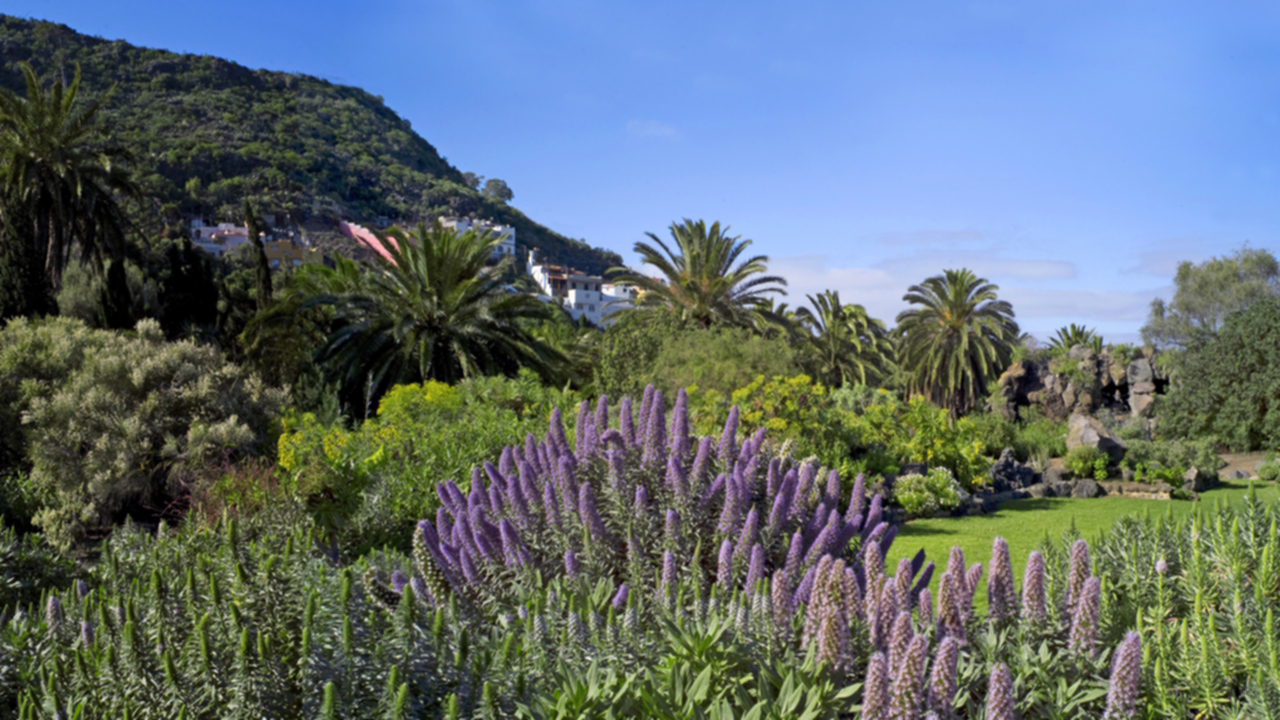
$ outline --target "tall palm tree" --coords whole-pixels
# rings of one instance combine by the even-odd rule
[[[769,293],[784,293],[786,281],[780,277],[763,275],[767,270],[768,256],[759,255],[738,261],[752,241],[728,235],[728,228],[715,221],[709,228],[703,220],[693,221],[687,219],[682,223],[669,226],[675,250],[653,233],[646,233],[656,246],[642,241],[633,246],[644,263],[655,267],[663,275],[663,280],[643,276],[626,268],[611,268],[620,284],[636,287],[641,292],[635,306],[640,309],[665,308],[675,311],[682,319],[691,320],[706,328],[717,324],[746,327],[753,325]]]
[[[828,290],[817,296],[807,296],[813,308],[803,307],[796,312],[797,321],[808,331],[808,345],[812,359],[811,363],[814,376],[832,388],[852,383],[868,384],[880,381],[886,377],[892,365],[893,346],[884,323],[878,319],[870,317],[862,305],[842,305],[837,292]]]
[[[1092,349],[1099,354],[1102,350],[1103,344],[1103,337],[1097,334],[1095,329],[1072,323],[1070,325],[1061,327],[1057,330],[1054,337],[1050,339],[1049,349],[1064,352],[1077,345],[1083,345]]]
[[[333,327],[316,354],[331,380],[337,382],[348,401],[359,399],[366,412],[393,384],[431,379],[451,383],[474,375],[513,374],[525,366],[553,378],[564,358],[531,335],[530,327],[551,317],[555,309],[528,295],[507,292],[503,276],[512,260],[505,256],[494,268],[485,265],[502,241],[497,235],[469,230],[463,233],[422,224],[411,234],[393,228],[384,244],[387,256],[377,255],[361,276],[349,261],[334,270],[304,268],[299,285],[307,297],[301,308],[331,307]]]
[[[25,98],[0,89],[0,160],[3,190],[27,208],[32,238],[43,254],[44,272],[53,288],[59,287],[61,275],[75,248],[80,248],[82,260],[91,260],[99,271],[106,257],[123,260],[127,222],[118,200],[138,193],[126,166],[128,155],[122,148],[108,143],[106,133],[94,120],[110,92],[87,104],[77,107],[80,78],[79,66],[70,85],[55,82],[46,91],[30,65],[21,63],[27,90]]]
[[[988,383],[1007,367],[1019,331],[1011,305],[997,297],[998,286],[989,283],[966,269],[946,271],[910,288],[903,299],[915,307],[897,315],[897,332],[903,338],[899,348],[900,362],[906,372],[909,392],[922,394],[957,416],[974,407],[985,393]]]

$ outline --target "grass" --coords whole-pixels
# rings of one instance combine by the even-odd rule
[[[1219,487],[1202,493],[1200,501],[1146,500],[1120,497],[1089,499],[1053,498],[1019,500],[1003,504],[996,512],[985,515],[950,518],[915,520],[904,525],[890,550],[885,572],[893,573],[900,558],[912,556],[921,549],[925,549],[926,557],[938,566],[931,583],[931,592],[936,601],[938,579],[945,566],[952,545],[961,547],[969,566],[978,561],[984,566],[983,587],[975,594],[975,606],[986,609],[985,579],[993,538],[1002,536],[1009,545],[1016,581],[1020,586],[1027,555],[1039,547],[1046,537],[1058,539],[1074,525],[1086,540],[1095,538],[1125,516],[1171,512],[1176,516],[1186,515],[1198,508],[1211,513],[1216,503],[1237,504],[1248,491],[1249,481],[1224,481]],[[1259,499],[1265,502],[1280,501],[1280,490],[1273,484],[1257,483]]]

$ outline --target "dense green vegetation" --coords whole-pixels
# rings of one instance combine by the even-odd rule
[[[158,199],[167,215],[198,214],[210,219],[236,220],[243,197],[255,197],[264,212],[284,214],[324,235],[342,217],[370,224],[379,214],[410,223],[444,214],[479,214],[514,226],[521,249],[536,248],[549,260],[597,273],[619,264],[620,257],[550,231],[505,202],[504,194],[483,193],[466,185],[463,176],[377,96],[306,75],[249,69],[221,58],[180,54],[82,35],[63,25],[0,15],[0,87],[25,93],[18,62],[30,62],[41,77],[69,77],[79,66],[86,100],[102,100],[101,119],[112,128],[113,139],[132,153],[139,187],[146,196]]]

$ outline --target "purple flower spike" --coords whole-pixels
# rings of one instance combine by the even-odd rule
[[[953,546],[950,551],[946,572],[954,578],[963,580],[967,568],[963,550],[958,546]]]
[[[987,585],[989,616],[992,621],[999,623],[1013,618],[1016,613],[1016,599],[1013,581],[1012,569],[1007,542],[1002,537],[996,537],[993,542],[990,574]]]
[[[625,583],[620,586],[611,603],[614,610],[620,612],[626,608],[629,592],[629,587]]]
[[[891,687],[891,716],[895,718],[918,718],[924,700],[923,693],[929,641],[925,636],[916,636],[910,642]]]
[[[606,537],[605,526],[597,508],[595,498],[590,483],[584,482],[581,486],[579,492],[579,506],[582,523],[587,529],[593,540],[604,541]]]
[[[496,483],[489,488],[490,508],[495,516],[503,514],[505,506],[503,498],[503,493]]]
[[[831,553],[839,535],[841,525],[838,512],[833,509],[828,517],[828,521],[810,547],[804,558],[804,564],[809,565],[819,562],[820,558]]]
[[[580,570],[580,566],[575,553],[571,548],[565,551],[565,568],[566,574],[571,581],[578,577]]]
[[[912,594],[917,596],[921,589],[927,588],[930,584],[933,575],[935,571],[935,566],[933,562],[929,561],[922,570],[916,583],[912,588]]]
[[[75,587],[77,598],[83,600],[89,593],[89,591],[86,583],[82,580],[76,580]]]
[[[888,650],[888,656],[890,667],[897,668],[904,659],[910,642],[915,636],[910,613],[905,611],[899,611],[894,621],[889,635]]]
[[[544,511],[548,525],[562,530],[562,519],[555,489],[551,483],[547,483],[544,487],[543,498],[543,505]]]
[[[502,451],[497,469],[505,476],[509,476],[515,474],[515,459],[512,446],[505,446]],[[485,471],[488,472],[487,466]],[[491,478],[494,476],[490,473]]]
[[[894,590],[899,608],[909,611],[915,599],[911,592],[911,583],[912,579],[911,568],[911,560],[904,558],[899,560],[893,580]]]
[[[478,507],[488,507],[489,501],[484,489],[484,482],[473,482],[468,495],[467,504],[467,508],[469,513]]]
[[[476,567],[469,551],[464,546],[459,553],[459,562],[463,576],[470,585],[477,586],[483,581]],[[525,560],[522,553],[516,560],[516,565],[524,564]]]
[[[619,430],[624,440],[628,447],[635,447],[636,443],[636,435],[634,421],[632,413],[632,403],[630,397],[624,397],[621,402],[620,407],[620,415]]]
[[[732,468],[732,464],[737,454],[736,437],[739,421],[739,411],[737,405],[731,407],[724,427],[718,447],[718,458],[720,462],[722,472],[728,472]]]
[[[892,525],[887,527],[885,532],[879,541],[882,555],[887,556],[892,545],[899,531],[899,526]]]
[[[803,538],[800,532],[798,531],[792,535],[783,571],[793,578],[799,572],[803,559]]]
[[[997,663],[992,669],[989,679],[987,698],[987,720],[1014,720],[1014,704],[1013,681],[1009,668],[1003,663]]]
[[[680,528],[680,514],[674,509],[668,509],[665,520],[665,537],[670,548],[675,548],[679,546],[681,537]]]
[[[734,555],[734,563],[747,562],[752,546],[757,542],[758,532],[758,514],[756,508],[752,507],[749,512],[739,535]]]
[[[737,530],[740,517],[740,502],[736,483],[727,480],[725,484],[725,494],[722,512],[717,527],[717,532],[722,535],[733,535]]]
[[[700,491],[707,482],[710,469],[710,462],[713,443],[711,437],[703,437],[700,442],[688,480],[693,488]]]
[[[81,620],[81,636],[82,642],[85,647],[92,646],[95,640],[95,629],[93,624],[87,620]]]
[[[452,537],[453,533],[453,528],[448,511],[443,507],[437,508],[436,527],[437,534],[441,537]]]
[[[771,502],[777,497],[780,488],[781,480],[781,464],[779,458],[774,458],[769,461],[766,473],[766,499]]]
[[[638,517],[643,517],[648,510],[649,502],[647,491],[643,485],[637,485],[634,497],[634,511]]]
[[[793,513],[798,516],[807,510],[814,482],[818,468],[814,463],[808,463],[801,467],[798,478],[794,507]]]
[[[536,439],[532,433],[527,433],[524,446],[524,460],[536,466],[543,466],[542,469],[546,470],[542,456],[544,454],[539,452],[538,444]],[[508,477],[514,477],[515,468],[518,468],[520,458],[516,457],[512,472],[504,473]]]
[[[960,648],[960,644],[954,637],[946,636],[939,645],[935,657],[929,684],[928,699],[928,709],[940,718],[952,717],[953,712],[952,708],[957,689],[956,673]]]
[[[1073,543],[1070,554],[1068,580],[1068,612],[1074,611],[1084,584],[1091,574],[1089,550],[1087,543],[1082,539],[1078,539]]]
[[[790,629],[790,619],[794,609],[792,602],[792,595],[789,585],[789,575],[783,571],[774,573],[770,582],[770,596],[772,616],[774,627],[785,636]]]
[[[864,512],[865,497],[865,477],[863,473],[859,473],[856,477],[851,495],[850,501],[845,517],[847,523]]]
[[[597,437],[601,436],[609,429],[608,414],[608,397],[603,394],[599,396],[596,407],[594,419],[595,425],[595,430]]]
[[[1035,626],[1043,626],[1047,619],[1046,599],[1044,586],[1045,568],[1043,557],[1038,551],[1033,551],[1029,555],[1024,574],[1021,611],[1023,619]]]
[[[882,518],[883,499],[882,495],[878,494],[872,498],[872,499],[863,524],[863,543],[867,542],[868,537],[873,530],[878,527],[881,522]]]
[[[1095,577],[1089,577],[1085,582],[1073,613],[1069,639],[1069,649],[1076,654],[1087,655],[1091,657],[1095,655],[1099,614],[1100,593],[1101,589],[1100,581]]]
[[[805,604],[810,601],[815,579],[816,570],[816,566],[808,568],[797,587],[796,591],[793,597],[793,605],[797,606],[801,604]]]
[[[569,450],[569,446],[565,434],[560,409],[557,407],[552,410],[550,418],[550,426],[549,431],[556,447],[560,454],[566,454]]]
[[[768,519],[768,529],[771,535],[778,535],[790,516],[794,492],[794,476],[788,473],[777,492]]]
[[[887,659],[883,653],[876,653],[869,659],[863,693],[862,720],[890,720],[890,699],[889,680],[890,674]]]
[[[46,623],[51,630],[56,630],[60,624],[63,615],[62,611],[61,602],[58,596],[51,594],[48,598],[46,606]]]
[[[733,543],[728,540],[724,540],[721,544],[718,559],[718,563],[717,584],[724,588],[728,588],[732,583],[732,571]]]
[[[641,464],[646,467],[661,467],[666,465],[665,411],[663,394],[661,390],[656,390],[653,395],[652,404],[649,410],[648,424],[645,430],[644,449]]]
[[[689,451],[689,435],[688,400],[686,390],[681,388],[678,392],[672,416],[669,447],[670,452],[676,457],[682,465],[687,459]]]
[[[663,562],[661,580],[661,591],[664,596],[674,593],[674,589],[676,577],[676,564],[674,554],[669,551],[665,551],[663,557]]]
[[[639,412],[639,428],[642,433],[647,433],[647,429],[650,421],[650,415],[653,405],[653,400],[655,388],[652,384],[647,384],[643,392]]]
[[[575,453],[580,457],[587,457],[590,450],[588,432],[588,427],[591,422],[590,415],[590,405],[587,400],[583,400],[579,405],[575,420]]]
[[[750,557],[744,590],[747,595],[751,597],[758,589],[758,585],[764,580],[764,549],[757,543],[751,549]]]
[[[689,489],[682,462],[674,455],[668,458],[666,476],[666,484],[680,504],[689,502]]]
[[[507,566],[516,567],[524,564],[526,554],[516,529],[508,520],[504,519],[499,524],[504,556]]]
[[[931,593],[927,586],[919,591],[916,602],[916,607],[918,619],[921,624],[926,627],[933,624],[933,610]]]
[[[1113,659],[1107,699],[1106,713],[1104,717],[1108,720],[1119,720],[1135,717],[1139,697],[1141,674],[1141,637],[1137,632],[1129,631],[1121,643]]]
[[[838,471],[834,470],[829,472],[826,485],[826,497],[829,502],[838,507],[841,493],[840,490],[841,486]]]
[[[519,467],[519,484],[522,496],[526,503],[526,511],[530,508],[539,509],[540,499],[541,499],[540,484],[537,479],[532,467],[527,463],[522,463]]]
[[[705,506],[715,501],[718,494],[724,492],[727,480],[723,474],[716,477],[706,491],[700,504]]]

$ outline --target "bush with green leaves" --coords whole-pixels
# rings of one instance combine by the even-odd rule
[[[37,602],[43,593],[51,589],[61,589],[67,587],[76,575],[75,562],[60,553],[36,533],[20,534],[13,528],[0,523],[0,614],[11,613],[14,606]]]
[[[1096,448],[1089,446],[1080,446],[1069,451],[1064,459],[1064,468],[1072,475],[1077,478],[1089,478],[1094,477],[1098,462],[1103,461],[1104,473],[1107,456]]]
[[[1134,470],[1136,479],[1149,481],[1158,480],[1179,484],[1186,471],[1193,467],[1206,474],[1214,475],[1226,464],[1216,452],[1216,444],[1210,439],[1186,440],[1152,440],[1135,439],[1127,441],[1125,454],[1121,466]]]
[[[1275,482],[1280,481],[1280,457],[1273,452],[1268,454],[1257,470],[1257,477],[1261,480],[1271,482]]]
[[[113,514],[159,500],[168,492],[172,470],[197,466],[222,453],[256,453],[265,448],[274,420],[285,403],[285,392],[265,386],[257,376],[225,360],[216,349],[189,341],[166,342],[156,321],[143,319],[131,333],[87,329],[78,321],[59,318],[40,322],[12,321],[0,334],[0,394],[9,395],[23,414],[20,437],[31,466],[30,483],[49,500],[32,518],[55,544],[66,548],[84,528],[110,520]]]
[[[876,402],[867,404],[861,413],[850,416],[846,420],[864,453],[880,448],[900,461],[947,468],[967,491],[982,483],[991,461],[986,455],[986,448],[973,419],[969,417],[951,418],[947,411],[920,397],[916,397],[903,404],[888,393],[879,393]]]
[[[929,469],[924,475],[914,473],[898,477],[893,486],[893,500],[902,506],[910,517],[928,517],[940,511],[948,511],[957,507],[968,499],[968,495],[945,466]]]

